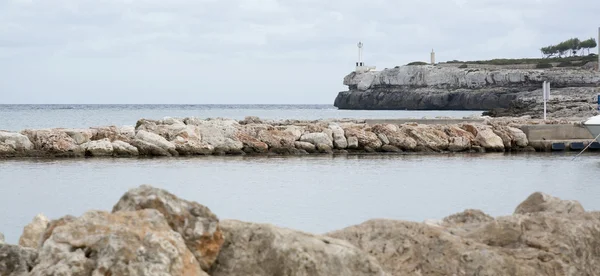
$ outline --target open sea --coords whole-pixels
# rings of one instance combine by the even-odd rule
[[[439,219],[468,208],[480,209],[493,216],[509,215],[520,202],[533,192],[540,191],[566,199],[579,200],[587,210],[600,210],[600,153],[588,152],[573,161],[574,153],[544,154],[505,154],[373,155],[275,157],[212,156],[187,158],[65,159],[16,159],[0,160],[0,232],[4,233],[9,243],[16,243],[24,227],[36,214],[41,213],[53,219],[69,214],[77,216],[91,209],[108,211],[128,189],[144,184],[149,184],[166,189],[180,197],[206,205],[220,218],[266,223],[316,233],[331,231],[376,218],[422,221],[426,219]],[[29,128],[70,127],[74,128],[107,125],[134,125],[139,118],[160,119],[164,117],[221,117],[242,119],[246,116],[257,116],[268,119],[386,118],[461,117],[480,114],[480,112],[438,111],[342,111],[327,105],[251,105],[0,105],[0,129],[16,131]]]

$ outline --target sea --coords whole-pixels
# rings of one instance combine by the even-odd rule
[[[54,220],[67,214],[77,216],[88,210],[109,210],[127,190],[145,184],[165,189],[185,199],[196,201],[208,207],[220,218],[271,224],[313,233],[324,233],[379,218],[422,222],[427,219],[438,219],[470,208],[479,209],[493,216],[511,215],[518,204],[533,192],[540,191],[566,199],[579,200],[587,210],[600,210],[600,152],[587,152],[579,156],[568,153],[421,154],[394,155],[280,156],[217,156],[166,158],[13,159],[0,160],[0,229],[9,243],[16,243],[26,224],[40,212]],[[109,125],[134,125],[139,118],[158,119],[166,117],[232,118],[241,119],[249,115],[267,119],[390,118],[406,118],[465,117],[481,114],[474,111],[344,111],[328,105],[0,105],[0,129],[16,131],[28,128],[68,127],[73,128]]]

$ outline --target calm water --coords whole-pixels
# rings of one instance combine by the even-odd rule
[[[526,155],[485,154],[471,155],[292,157],[216,157],[144,159],[90,159],[45,161],[17,160],[0,160],[0,232],[5,233],[9,242],[16,242],[24,226],[38,213],[42,212],[53,219],[66,214],[79,215],[90,209],[109,210],[128,189],[143,184],[151,184],[168,190],[184,198],[202,203],[210,208],[221,218],[269,223],[317,233],[338,229],[373,218],[387,218],[418,221],[430,218],[438,219],[467,208],[478,208],[494,216],[510,214],[519,203],[534,191],[542,191],[567,199],[578,199],[586,209],[600,210],[600,154],[585,154],[575,161],[571,161],[572,155],[536,154]]]
[[[141,118],[152,119],[161,119],[165,117],[188,117],[211,118],[221,117],[240,120],[247,116],[257,116],[264,119],[303,119],[312,120],[316,119],[355,118],[363,119],[374,118],[420,118],[424,117],[433,118],[440,116],[461,118],[472,115],[481,115],[482,111],[361,111],[339,110],[331,105],[0,105],[0,130],[19,131],[26,128],[53,128],[57,127],[76,128],[86,128],[95,126],[118,125],[135,125],[136,121]]]

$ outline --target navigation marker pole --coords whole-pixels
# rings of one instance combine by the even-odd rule
[[[550,97],[550,82],[548,82],[544,81],[543,86],[543,93],[544,111],[544,122],[547,118],[547,101]]]

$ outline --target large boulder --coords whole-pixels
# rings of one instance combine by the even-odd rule
[[[47,154],[58,156],[79,156],[83,155],[83,150],[74,139],[61,129],[43,129],[39,130],[25,130],[20,133],[27,136],[33,145],[35,150],[37,150]]]
[[[365,149],[376,150],[380,149],[383,144],[382,142],[376,134],[362,127],[357,126],[348,127],[344,128],[345,134],[349,144],[349,148],[354,148],[353,143],[355,139],[358,143],[357,147],[360,149]]]
[[[37,252],[33,249],[29,248],[24,248],[19,246],[6,244],[0,242],[0,275],[5,276],[19,276],[28,275],[28,274],[36,263],[37,256]]]
[[[257,134],[257,138],[268,145],[270,149],[275,148],[289,148],[294,147],[294,143],[299,137],[294,133],[295,129],[286,129],[282,130],[276,129],[266,129],[262,130],[259,130]]]
[[[307,142],[312,144],[316,146],[323,145],[325,145],[331,148],[333,148],[333,142],[328,134],[321,132],[319,133],[306,133],[301,136],[300,139],[301,142]]]
[[[554,197],[550,195],[539,192],[536,192],[531,195],[524,201],[517,206],[513,214],[525,214],[543,212],[554,214],[561,214],[565,215],[574,214],[582,214],[586,212],[583,207],[578,201],[570,200],[564,200]]]
[[[0,144],[5,146],[13,151],[19,152],[23,152],[28,151],[33,149],[34,147],[28,137],[22,134],[18,133],[8,132],[4,131],[0,131]]]
[[[523,211],[511,216],[493,218],[478,210],[469,210],[449,216],[439,223],[428,224],[388,220],[373,220],[326,234],[332,237],[346,240],[377,258],[384,269],[393,275],[554,275],[595,275],[600,268],[600,230],[600,215],[593,213],[586,213],[570,204],[558,203],[553,199],[548,199],[542,202],[553,202],[561,207],[539,207],[540,204],[526,204],[532,212]],[[535,193],[527,202],[540,202]]]
[[[488,150],[499,151],[503,151],[505,147],[504,140],[495,133],[491,127],[487,126],[480,126],[477,128],[477,132],[475,140],[479,145]]]
[[[444,131],[448,137],[449,146],[448,144],[448,150],[452,152],[457,152],[464,151],[470,149],[472,144],[476,137],[471,133],[467,131],[462,129],[455,125],[448,125],[442,127],[442,131]]]
[[[328,126],[332,133],[334,147],[337,149],[345,149],[348,147],[348,143],[343,129],[342,127],[336,124],[331,124]]]
[[[25,226],[22,234],[19,240],[19,246],[37,249],[40,247],[43,234],[48,226],[49,221],[47,217],[42,214],[37,214],[34,218],[29,224]]]
[[[515,145],[519,147],[524,147],[528,146],[529,142],[527,136],[521,129],[509,126],[507,129],[510,134]]]
[[[227,153],[237,153],[242,151],[244,144],[237,139],[236,135],[241,127],[241,126],[237,121],[225,119],[203,120],[195,118],[186,118],[183,122],[187,125],[196,126],[195,131],[197,131],[203,142],[213,147],[217,151],[221,151]]]
[[[408,136],[405,132],[401,131],[397,125],[391,124],[378,124],[371,127],[371,130],[375,133],[379,135],[385,135],[385,137],[391,146],[394,146],[404,150],[414,150],[417,146],[417,142],[412,137]]]
[[[113,143],[107,138],[104,138],[104,139],[92,141],[82,144],[81,146],[85,152],[86,157],[87,156],[96,156],[94,157],[103,156],[112,156],[114,151]]]
[[[39,252],[38,263],[31,272],[31,276],[70,275],[76,276],[91,275],[205,275],[193,255],[186,246],[180,235],[172,230],[162,214],[156,210],[139,210],[141,211],[109,213],[98,211],[87,212],[80,217],[63,225],[54,228],[45,242]]]
[[[223,235],[219,226],[219,220],[208,208],[195,202],[183,200],[164,190],[155,188],[148,185],[143,185],[137,188],[129,190],[119,201],[113,208],[113,212],[142,210],[145,209],[154,209],[159,211],[166,219],[171,228],[182,236],[185,244],[193,254],[203,269],[206,270],[211,266],[217,257],[223,241]]]
[[[259,276],[282,275],[311,276],[328,275],[387,275],[373,258],[346,242],[327,237],[314,235],[288,229],[280,228],[266,224],[258,224],[228,220],[220,222],[225,234],[225,242],[218,259],[209,274],[213,276],[223,276],[252,275]]]
[[[448,149],[449,143],[448,136],[443,131],[439,130],[432,126],[426,125],[409,124],[405,124],[401,126],[399,131],[404,132],[408,136],[412,138],[416,141],[418,147],[424,150],[442,151]]]
[[[115,156],[135,156],[139,155],[139,152],[137,148],[133,146],[126,142],[118,140],[116,140],[112,142],[113,152]]]
[[[143,130],[139,130],[136,134],[135,139],[130,143],[137,148],[140,154],[145,155],[168,156],[177,156],[178,153],[174,144],[168,141],[163,137],[157,134]]]

